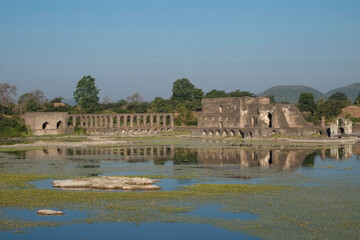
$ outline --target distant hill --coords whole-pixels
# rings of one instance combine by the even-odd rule
[[[275,97],[275,101],[278,102],[282,102],[297,103],[298,100],[301,93],[303,93],[308,92],[313,93],[315,100],[316,101],[322,97],[323,93],[313,88],[305,86],[297,85],[287,85],[285,86],[275,86],[265,91],[258,94],[258,96],[264,97],[270,95],[274,95]]]
[[[341,92],[347,95],[348,98],[353,102],[357,96],[360,90],[360,83],[354,83],[347,86],[334,89],[324,94],[317,90],[313,88],[305,86],[295,85],[275,86],[265,91],[258,94],[258,96],[265,97],[263,96],[274,95],[275,97],[275,102],[284,102],[297,103],[300,94],[306,92],[314,93],[313,94],[316,102],[321,98],[324,100],[326,100],[333,94],[337,92]]]
[[[354,83],[344,87],[338,88],[331,90],[322,96],[322,97],[324,100],[328,99],[331,95],[337,92],[341,92],[347,95],[348,98],[353,102],[357,96],[360,90],[360,83]]]

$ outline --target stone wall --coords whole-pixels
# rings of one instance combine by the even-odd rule
[[[25,123],[31,130],[34,135],[57,134],[62,134],[67,133],[67,131],[68,113],[64,112],[42,113],[35,112],[33,113],[25,113]]]
[[[240,135],[244,137],[259,137],[270,136],[273,134],[282,134],[294,136],[309,135],[315,134],[321,132],[317,128],[307,123],[300,112],[295,105],[289,104],[270,104],[269,98],[240,97],[242,98],[225,98],[203,99],[203,109],[198,118],[198,127],[193,132],[193,136],[233,136]]]

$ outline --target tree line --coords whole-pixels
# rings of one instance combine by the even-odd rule
[[[237,97],[242,97],[246,96],[255,97],[253,93],[246,91],[237,90],[230,92],[215,89],[210,91],[205,94],[202,89],[198,88],[186,78],[181,78],[172,83],[172,95],[168,100],[160,97],[156,97],[150,102],[144,101],[143,97],[138,93],[136,93],[123,99],[113,102],[106,96],[101,103],[99,97],[100,90],[96,85],[96,80],[91,76],[83,76],[77,83],[73,95],[76,105],[71,106],[63,102],[63,97],[56,97],[49,101],[41,90],[36,90],[23,94],[16,99],[17,91],[16,86],[12,86],[6,83],[0,85],[0,106],[1,110],[0,123],[0,135],[12,136],[19,135],[26,133],[26,128],[20,116],[27,112],[69,112],[70,114],[119,113],[175,113],[175,123],[177,126],[184,125],[189,126],[197,124],[197,120],[194,115],[194,112],[201,111],[202,107],[201,100],[205,98]],[[302,93],[299,98],[297,105],[300,111],[304,113],[306,120],[318,125],[322,116],[329,120],[341,113],[341,109],[352,104],[345,94],[338,92],[329,97],[329,99],[325,101],[321,99],[316,103],[312,93]],[[354,103],[356,105],[360,105],[360,92]],[[269,96],[271,103],[275,103],[274,96]]]
[[[172,95],[168,100],[160,97],[156,97],[150,102],[144,101],[143,97],[138,93],[136,93],[123,99],[113,102],[106,96],[101,103],[99,97],[100,90],[96,85],[96,80],[91,76],[83,76],[77,83],[73,93],[73,97],[77,104],[73,107],[63,102],[63,98],[59,96],[49,101],[43,92],[39,90],[28,92],[16,99],[16,86],[12,86],[6,83],[0,85],[0,106],[2,111],[2,115],[13,116],[20,116],[26,112],[68,112],[72,114],[93,113],[165,113],[175,113],[175,124],[179,126],[182,125],[197,125],[197,120],[193,113],[202,109],[201,99],[206,98],[229,97],[256,96],[249,92],[237,90],[229,93],[221,90],[212,90],[205,94],[202,89],[198,88],[186,78],[181,78],[172,83]]]

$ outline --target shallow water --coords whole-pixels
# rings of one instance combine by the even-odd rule
[[[76,149],[64,148],[0,153],[0,174],[48,174],[61,179],[89,176],[109,176],[116,175],[131,176],[159,176],[161,191],[173,191],[197,184],[228,184],[283,185],[300,187],[294,192],[277,195],[262,194],[254,195],[228,195],[225,199],[220,198],[195,200],[190,199],[186,203],[167,200],[157,203],[163,206],[180,206],[191,207],[187,212],[161,213],[161,221],[148,209],[134,203],[123,203],[127,207],[134,207],[135,215],[126,208],[112,215],[105,204],[99,213],[87,209],[87,206],[79,206],[84,210],[77,210],[77,206],[65,210],[67,214],[60,217],[38,216],[35,209],[24,209],[13,207],[1,207],[0,220],[62,223],[60,226],[48,227],[15,228],[10,231],[0,231],[0,239],[48,239],[50,235],[52,239],[96,239],[100,237],[104,239],[125,238],[149,238],[168,239],[170,235],[172,239],[203,237],[210,239],[284,239],[288,236],[294,239],[311,238],[314,233],[305,223],[317,219],[312,225],[316,230],[317,237],[334,238],[326,227],[327,221],[338,221],[328,216],[319,220],[310,214],[315,210],[310,210],[309,203],[317,210],[321,212],[337,207],[333,212],[340,211],[343,216],[342,222],[360,222],[360,218],[351,214],[360,209],[360,201],[358,197],[360,178],[360,161],[358,155],[360,147],[356,145],[350,145],[319,149],[286,148],[282,146],[273,148],[255,147],[251,149],[244,149],[236,147],[178,147],[170,145],[150,146],[107,147],[97,147]],[[34,187],[40,189],[53,189],[51,183],[53,178],[29,182]],[[335,202],[343,201],[344,195],[354,199],[349,206],[347,201],[340,206],[334,206]],[[114,224],[114,218],[123,215],[131,219]],[[347,238],[353,238],[360,230],[354,226]],[[14,188],[0,183],[0,190]],[[83,224],[90,216],[92,220],[92,224]],[[340,236],[345,233],[338,229]],[[137,217],[140,214],[148,217]],[[17,231],[26,233],[13,233]],[[333,193],[338,190],[338,195]]]

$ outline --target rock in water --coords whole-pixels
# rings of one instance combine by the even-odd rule
[[[57,211],[48,209],[41,209],[43,210],[38,210],[37,213],[39,215],[59,215],[57,216],[61,215],[64,215],[65,213],[61,211]]]
[[[162,189],[158,186],[152,184],[159,180],[153,180],[146,178],[135,177],[133,178],[117,176],[103,176],[101,177],[94,177],[74,179],[64,180],[56,180],[52,182],[53,187],[64,188],[77,188],[88,189],[86,188],[93,189],[108,189],[133,190],[157,190]]]

